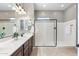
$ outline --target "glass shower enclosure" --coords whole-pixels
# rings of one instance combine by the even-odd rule
[[[45,18],[41,19],[35,20],[35,46],[40,47],[51,47],[51,46],[55,47],[57,44],[57,20],[55,19],[43,19]]]

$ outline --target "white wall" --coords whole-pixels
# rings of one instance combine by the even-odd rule
[[[79,44],[79,2],[78,4],[78,23],[77,21],[78,25],[78,40],[77,44]],[[79,55],[79,48],[77,48],[78,50],[78,57]]]
[[[63,46],[64,45],[63,41],[64,39],[64,23],[62,22],[58,22],[57,25],[57,47]]]
[[[70,6],[64,11],[64,22],[71,20],[76,19],[76,15],[77,17],[76,13],[77,14],[76,12],[76,7],[77,9],[76,4],[74,4]]]
[[[64,15],[63,15],[64,16],[63,23],[59,23],[60,25],[58,25],[58,32],[60,33],[58,34],[58,46],[75,46],[76,45],[76,4],[74,4],[68,7],[66,10],[64,10]],[[70,35],[70,24],[74,24],[73,28],[72,28],[72,31]],[[73,28],[75,28],[73,29]],[[64,35],[64,36],[63,35]],[[63,36],[63,37],[62,37]]]
[[[64,23],[64,38],[66,39],[64,39],[67,44],[71,46],[76,46],[76,20],[71,20]]]
[[[67,46],[76,46],[76,20],[69,20],[71,21],[64,22],[64,42],[66,45]]]
[[[77,42],[79,45],[79,3],[78,6],[78,42]]]
[[[70,46],[76,46],[76,20],[72,20],[62,23],[58,23],[58,31],[57,29],[58,37],[57,35],[58,41],[58,45],[59,47]],[[61,33],[61,34],[60,35],[60,33]]]

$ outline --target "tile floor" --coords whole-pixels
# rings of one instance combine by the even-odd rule
[[[77,49],[74,47],[34,47],[32,52],[31,56],[76,56],[77,55],[76,51],[77,53]]]

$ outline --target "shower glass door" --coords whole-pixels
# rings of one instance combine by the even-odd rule
[[[35,46],[45,47],[44,46],[46,47],[47,46],[56,46],[57,44],[57,23],[56,19],[38,19],[40,20],[36,20],[35,23]]]

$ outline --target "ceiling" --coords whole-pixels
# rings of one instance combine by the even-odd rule
[[[35,3],[34,6],[35,10],[65,10],[67,8],[71,5],[73,4],[71,3]]]
[[[37,10],[64,10],[70,6],[71,5],[73,4],[70,3],[35,3],[34,5],[34,9]],[[12,8],[12,7],[16,5],[13,3],[0,3],[0,11],[13,11]],[[61,5],[64,5],[64,7],[61,7]],[[11,5],[10,7],[8,6]]]

